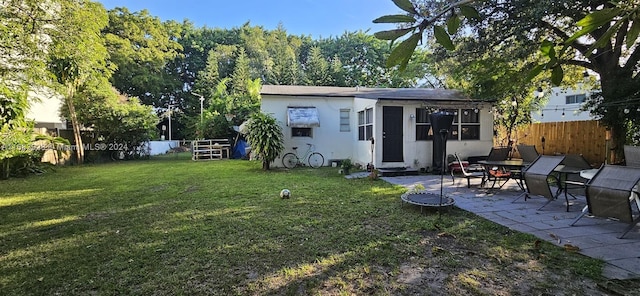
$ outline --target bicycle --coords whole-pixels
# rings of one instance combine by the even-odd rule
[[[309,146],[307,150],[302,158],[298,156],[297,151],[297,147],[291,147],[295,151],[292,153],[290,152],[285,154],[282,158],[283,166],[290,169],[298,166],[305,166],[305,163],[302,162],[301,159],[306,159],[309,166],[313,168],[317,168],[321,167],[324,163],[324,159],[323,155],[318,152],[315,152],[313,144],[305,143]]]

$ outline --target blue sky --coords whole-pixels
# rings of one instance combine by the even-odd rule
[[[263,0],[238,0],[232,1],[202,0],[99,0],[108,10],[117,7],[125,7],[132,11],[147,9],[151,15],[156,16],[163,20],[175,20],[181,22],[185,19],[189,19],[198,27],[206,26],[210,28],[228,28],[238,27],[250,20],[251,25],[261,26],[268,30],[274,30],[280,22],[289,34],[298,35],[310,35],[315,39],[322,37],[339,36],[346,31],[368,30],[372,33],[383,30],[392,29],[393,25],[383,24],[373,24],[372,20],[383,15],[401,13],[391,0]]]

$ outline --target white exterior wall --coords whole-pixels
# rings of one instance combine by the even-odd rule
[[[59,95],[37,93],[30,91],[29,94],[29,100],[30,106],[26,118],[33,120],[37,123],[45,124],[50,128],[66,129],[66,121],[61,119],[59,110],[62,105],[62,99]]]
[[[382,112],[383,106],[398,106],[399,104],[394,102],[378,103],[376,100],[355,98],[354,103],[354,115],[353,120],[355,124],[353,140],[355,143],[352,160],[356,163],[365,165],[371,161],[371,146],[369,141],[358,141],[357,118],[357,112],[364,110],[368,108],[373,108],[374,116],[373,127],[374,125],[374,150],[373,154],[374,164],[375,168],[396,167],[426,168],[432,167],[433,141],[416,141],[416,131],[415,118],[411,118],[411,115],[415,115],[416,108],[421,108],[421,103],[407,103],[403,104],[403,147],[404,153],[403,158],[404,162],[388,162],[382,163],[382,148],[383,144],[382,139],[382,120],[383,116]],[[493,120],[488,106],[479,110],[480,114],[480,140],[467,140],[461,141],[449,139],[447,142],[447,154],[452,154],[456,152],[464,159],[469,156],[480,156],[487,155],[492,147],[493,139]]]
[[[382,157],[381,148],[382,150],[382,140],[381,124],[379,128],[377,123],[381,123],[381,107],[377,104],[377,100],[371,99],[354,98],[353,107],[354,105],[353,120],[352,118],[353,126],[353,134],[352,139],[354,146],[351,157],[354,164],[359,164],[365,166],[373,160],[374,166],[378,167]],[[371,142],[367,140],[363,141],[358,141],[358,112],[372,108],[373,110],[373,134],[374,139],[373,156],[372,151]]]
[[[351,98],[315,97],[300,97],[268,95],[262,95],[261,111],[273,115],[283,129],[284,141],[285,148],[282,155],[289,152],[293,152],[292,147],[297,146],[298,154],[301,158],[307,150],[306,142],[315,145],[315,150],[323,155],[325,159],[325,165],[330,165],[329,160],[334,159],[343,159],[352,157],[353,153],[354,133],[357,137],[357,121],[356,114],[353,109],[353,102]],[[316,107],[318,111],[320,126],[312,128],[312,137],[292,137],[291,132],[291,128],[287,126],[287,107]],[[350,109],[350,132],[340,132],[340,109]],[[271,164],[276,167],[282,167],[282,162],[280,156]]]
[[[160,155],[168,153],[171,148],[179,147],[180,145],[180,141],[177,141],[174,140],[170,141],[150,141],[148,142],[151,156],[158,155]]]
[[[551,91],[548,102],[543,108],[543,110],[532,113],[532,119],[536,122],[553,122],[576,121],[593,120],[593,119],[588,112],[583,112],[579,111],[583,104],[582,103],[572,104],[566,104],[566,97],[571,95],[588,94],[589,90],[579,89],[567,89],[559,87],[553,87]],[[562,115],[563,111],[566,115]]]
[[[330,165],[329,160],[351,158],[354,163],[364,167],[373,160],[375,168],[394,167],[428,168],[432,167],[432,153],[433,145],[432,141],[415,141],[416,130],[415,119],[410,117],[415,114],[416,108],[421,108],[422,104],[404,101],[382,103],[375,99],[332,97],[304,97],[269,95],[263,95],[262,100],[261,110],[274,116],[283,129],[285,149],[282,155],[292,151],[291,147],[298,146],[298,155],[302,156],[306,151],[307,147],[306,143],[314,144],[316,148],[325,158],[325,165]],[[403,162],[388,162],[382,163],[382,130],[383,106],[403,106]],[[463,159],[469,156],[482,156],[488,154],[493,142],[493,119],[489,111],[489,105],[480,109],[480,139],[459,141],[450,139],[447,142],[447,154],[458,153]],[[313,127],[312,137],[291,137],[291,127],[286,126],[288,107],[316,107],[319,113],[320,127]],[[371,142],[367,140],[363,141],[358,141],[358,112],[369,108],[373,108],[373,131],[375,140],[372,154]],[[340,109],[350,109],[350,132],[340,132]],[[277,158],[272,165],[276,167],[282,167],[281,158]]]

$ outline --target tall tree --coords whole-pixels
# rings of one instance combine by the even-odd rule
[[[259,26],[250,26],[248,22],[241,27],[239,36],[242,41],[242,47],[244,47],[249,62],[251,73],[251,77],[263,77],[270,67],[271,61],[269,54],[266,48],[266,41],[265,30]]]
[[[428,55],[428,61],[433,67],[432,71],[442,87],[461,90],[465,92],[468,96],[478,100],[495,101],[494,109],[494,121],[496,128],[504,132],[505,139],[500,139],[502,145],[508,145],[517,140],[512,133],[518,126],[529,124],[531,120],[531,112],[538,109],[541,103],[540,99],[534,95],[536,88],[544,82],[540,79],[536,79],[533,83],[527,79],[526,75],[521,75],[530,69],[531,63],[527,61],[527,56],[520,57],[520,47],[513,47],[505,48],[500,51],[489,51],[485,52],[475,50],[483,45],[478,43],[474,38],[460,42],[455,50],[450,51],[434,46],[434,52]]]
[[[324,56],[339,56],[344,66],[345,84],[348,86],[362,86],[373,87],[380,86],[381,77],[384,77],[386,72],[393,70],[384,68],[386,58],[390,51],[388,43],[377,39],[371,35],[359,30],[358,32],[346,32],[339,37],[317,40],[317,46],[321,48]]]
[[[344,76],[344,71],[343,64],[340,59],[339,55],[335,54],[331,60],[330,65],[330,70],[329,70],[331,77],[331,85],[336,86],[344,87],[346,84]]]
[[[231,84],[231,90],[232,94],[237,95],[247,94],[247,82],[252,79],[251,75],[251,71],[248,58],[246,55],[244,48],[240,47],[238,50],[234,68],[233,72],[231,76],[232,79]]]
[[[297,60],[299,52],[300,43],[293,43],[289,41],[286,31],[282,25],[279,25],[277,29],[269,33],[267,39],[267,49],[272,61],[271,70],[267,73],[265,81],[266,84],[286,85],[297,85],[301,83],[301,77],[302,75],[301,68]]]
[[[305,72],[306,76],[306,84],[310,85],[323,86],[331,84],[329,69],[329,63],[322,54],[321,49],[315,46],[310,49],[307,59]]]
[[[388,42],[380,40],[371,35],[366,32],[359,31],[357,32],[345,32],[342,36],[316,40],[313,46],[321,47],[323,56],[328,57],[338,57],[342,66],[341,71],[336,71],[335,64],[333,65],[334,79],[338,85],[345,86],[390,87],[415,87],[420,79],[426,75],[420,62],[413,63],[406,72],[400,72],[397,67],[386,68],[386,60],[391,51]],[[338,78],[337,73],[341,73],[342,77]]]
[[[214,104],[212,98],[216,95],[218,84],[220,81],[220,76],[218,70],[219,69],[218,60],[216,53],[212,50],[210,50],[208,55],[207,62],[206,66],[204,70],[198,72],[198,76],[193,88],[194,93],[198,96],[202,96],[203,102],[203,108],[207,108],[209,104],[210,105]],[[215,110],[220,109],[216,106]]]
[[[111,78],[112,84],[121,92],[131,96],[138,96],[145,104],[162,107],[172,94],[172,90],[182,87],[176,77],[165,71],[166,65],[172,60],[180,55],[183,47],[172,37],[177,35],[180,28],[177,24],[172,22],[162,23],[159,18],[151,16],[146,10],[132,13],[125,8],[116,8],[109,11],[109,25],[102,30],[110,56],[110,61],[116,69]]]
[[[29,105],[27,94],[29,90],[42,91],[40,87],[45,84],[46,76],[46,54],[51,41],[51,28],[55,14],[56,1],[18,0],[9,0],[0,2],[0,40],[0,125],[25,126],[25,115]]]
[[[55,87],[63,96],[73,128],[76,150],[77,163],[82,164],[84,160],[84,150],[82,138],[80,132],[81,128],[75,105],[76,96],[79,88],[92,80],[106,79],[112,73],[106,64],[108,54],[102,38],[99,32],[108,24],[108,18],[105,10],[100,4],[83,0],[61,0],[59,10],[56,15],[55,28],[52,34],[53,41],[50,52],[50,71],[55,77]]]

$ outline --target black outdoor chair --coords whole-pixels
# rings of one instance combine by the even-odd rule
[[[454,153],[455,158],[457,162],[459,165],[459,169],[463,177],[467,179],[467,187],[470,188],[470,179],[475,178],[481,178],[482,180],[480,186],[481,188],[484,184],[485,178],[485,173],[482,171],[475,171],[471,172],[467,171],[467,170],[464,165],[463,162],[457,154],[458,153]],[[451,170],[452,180],[454,175],[454,170]]]
[[[516,147],[519,153],[520,157],[523,161],[523,163],[528,163],[530,164],[534,162],[540,154],[536,151],[535,145],[518,144]],[[523,179],[523,174],[526,166],[521,170],[511,170],[512,178]]]
[[[568,174],[563,180],[559,180],[562,182],[565,192],[571,195],[575,198],[575,194],[581,195],[585,195],[585,185],[588,180],[582,177],[578,174]],[[567,154],[561,164],[562,165],[580,170],[592,169],[592,168],[588,161],[580,154]]]
[[[502,167],[497,166],[487,165],[485,168],[485,178],[487,182],[492,182],[491,188],[494,188],[498,181],[503,181],[498,188],[502,188],[512,177],[511,172]],[[489,161],[503,161],[508,159],[510,151],[510,147],[492,147],[489,154],[486,159]]]
[[[524,162],[531,163],[535,161],[539,155],[535,147],[535,145],[531,145],[519,144],[516,146],[518,151],[521,158]]]
[[[626,223],[630,224],[618,238],[622,238],[640,222],[640,215],[634,216],[632,206],[635,202],[636,209],[640,209],[640,204],[638,184],[640,180],[640,168],[614,165],[603,165],[592,179],[586,184],[586,193],[587,205],[582,211],[582,213],[569,225],[574,226],[585,214],[589,213],[596,217],[605,218],[613,218]]]
[[[640,167],[640,146],[634,146],[626,145],[624,146],[624,150],[625,160],[626,166],[635,167]]]
[[[492,147],[488,156],[487,155],[487,160],[494,161],[508,160],[510,149],[509,147]]]
[[[524,172],[524,178],[526,186],[525,200],[532,195],[543,196],[549,200],[544,205],[539,208],[539,210],[543,208],[552,201],[557,198],[558,193],[553,191],[551,188],[551,184],[558,184],[557,176],[553,174],[554,169],[563,161],[564,156],[552,156],[540,155],[532,164],[528,166]]]

